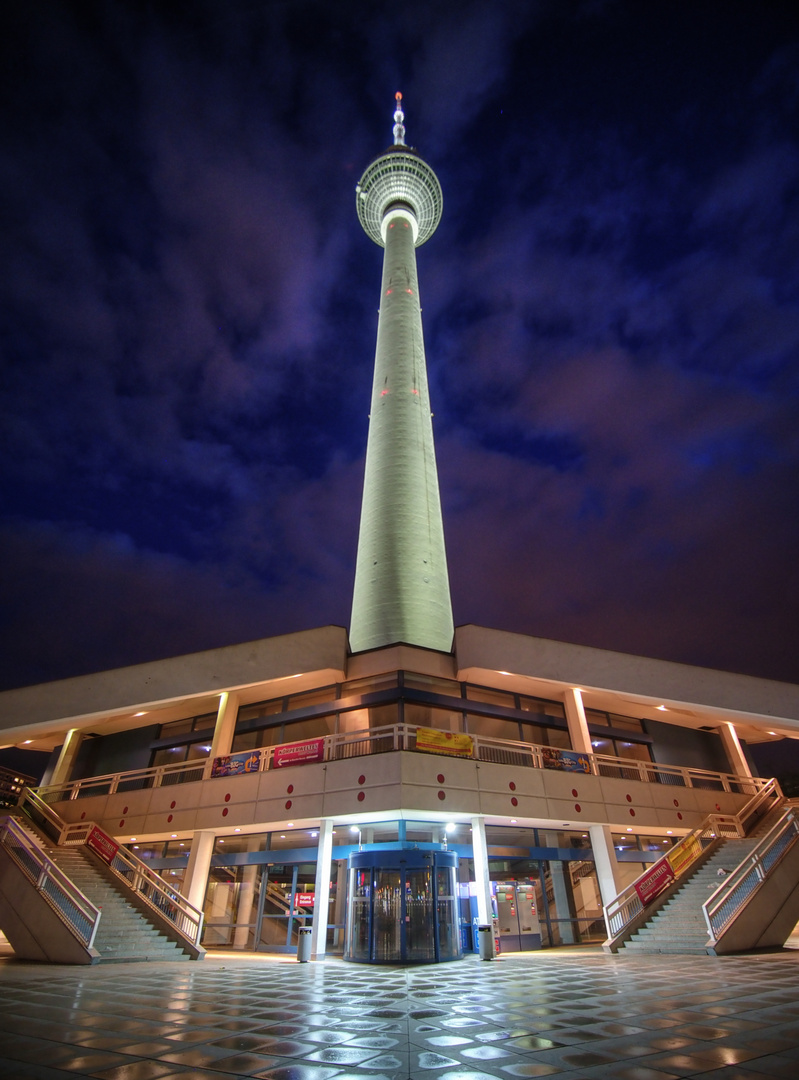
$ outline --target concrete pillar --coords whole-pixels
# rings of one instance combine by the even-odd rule
[[[333,823],[332,819],[321,819],[319,831],[319,841],[316,871],[314,905],[311,942],[311,960],[323,960],[326,950],[330,879],[332,859],[332,833]]]
[[[592,847],[602,903],[605,907],[622,891],[620,881],[619,871],[611,829],[602,825],[593,825],[588,827]]]
[[[592,753],[592,746],[583,704],[581,690],[574,688],[570,688],[565,692],[564,702],[568,729],[573,751],[580,753]]]
[[[58,759],[50,780],[50,785],[57,785],[67,783],[71,778],[71,774],[83,737],[82,733],[77,729],[70,729],[61,748]]]
[[[476,816],[471,819],[473,856],[475,869],[476,894],[478,913],[478,923],[491,926],[493,913],[491,899],[490,882],[484,816]]]
[[[723,723],[718,729],[724,749],[730,764],[730,771],[737,776],[751,777],[752,773],[750,767],[740,743],[734,725],[730,723]]]
[[[183,887],[183,895],[197,908],[202,910],[205,898],[208,878],[216,833],[210,830],[196,832],[193,837]]]
[[[210,756],[211,761],[216,757],[226,756],[230,753],[234,735],[239,703],[239,695],[234,692],[223,692],[220,698]]]

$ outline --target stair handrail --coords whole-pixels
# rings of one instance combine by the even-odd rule
[[[746,824],[763,807],[782,800],[782,792],[776,779],[772,778],[752,796],[737,815],[711,814],[672,847],[664,857],[668,859],[673,871],[672,883],[680,881],[694,864],[703,846],[722,835],[740,837],[746,835]],[[606,947],[617,941],[642,914],[645,907],[637,887],[649,876],[652,870],[650,865],[603,909],[607,933]]]
[[[55,913],[86,949],[92,949],[102,912],[83,893],[46,853],[33,837],[12,816],[5,820],[0,834],[0,843],[9,855]]]
[[[736,918],[781,859],[799,838],[799,822],[795,808],[789,807],[765,836],[738,866],[733,869],[705,902],[702,908],[711,943],[717,942],[724,931]]]
[[[112,841],[116,849],[106,863],[119,879],[151,907],[169,920],[178,932],[195,946],[200,947],[204,916],[202,912],[136,855]],[[25,789],[18,805],[38,824],[47,823],[45,830],[59,847],[85,845],[94,829],[105,837],[104,831],[92,820],[68,824],[34,791]]]

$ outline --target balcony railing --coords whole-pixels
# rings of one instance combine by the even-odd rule
[[[471,754],[459,755],[483,762],[541,769],[563,768],[596,776],[682,787],[753,795],[767,784],[767,780],[694,768],[658,764],[653,762],[591,754],[569,754],[569,759],[579,758],[580,767],[575,769],[573,760],[566,763],[550,747],[474,734],[470,736],[472,744]],[[205,759],[92,777],[39,788],[39,796],[48,803],[182,784],[211,779],[214,760]],[[388,726],[330,735],[319,739],[320,753],[313,760],[329,762],[394,751],[416,751],[418,725],[396,724]],[[234,757],[249,757],[247,773],[269,771],[278,767],[275,760],[281,748],[273,746],[239,754]]]

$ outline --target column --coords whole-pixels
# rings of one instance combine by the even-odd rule
[[[220,698],[210,756],[211,762],[216,757],[226,756],[230,753],[234,735],[239,703],[239,695],[234,692],[223,692]]]
[[[249,924],[253,921],[252,917],[255,898],[255,885],[258,875],[259,866],[255,864],[249,864],[243,867],[235,918],[236,924],[233,937],[233,949],[247,949],[249,937]],[[247,852],[251,853],[260,850],[262,842],[262,837],[254,837],[247,841]]]
[[[209,830],[196,832],[193,837],[183,887],[183,895],[197,908],[202,910],[204,901],[216,833]]]
[[[581,691],[576,688],[570,688],[565,692],[564,703],[569,734],[573,750],[579,753],[592,753],[592,745],[585,714]]]
[[[726,755],[729,761],[731,772],[737,776],[751,777],[752,775],[750,767],[740,743],[734,725],[730,723],[723,723],[718,729]]]
[[[588,827],[593,852],[602,903],[606,907],[619,893],[621,889],[619,882],[618,867],[611,829],[602,825],[593,825]]]
[[[67,783],[71,777],[71,773],[79,749],[83,739],[83,735],[79,729],[72,729],[68,731],[50,780],[50,785],[57,785]]]
[[[326,950],[330,879],[332,859],[332,833],[333,823],[332,819],[321,819],[319,831],[319,840],[316,871],[313,919],[312,923],[311,954],[312,960],[323,960]]]
[[[484,816],[476,816],[471,819],[473,856],[475,869],[476,894],[478,913],[478,922],[482,925],[492,925],[493,913],[491,899],[490,882]]]

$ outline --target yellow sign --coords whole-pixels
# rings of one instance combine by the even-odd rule
[[[421,751],[463,757],[473,757],[473,741],[470,735],[449,732],[435,729],[419,728],[416,734],[416,749]]]
[[[677,877],[702,854],[702,848],[697,836],[692,836],[687,838],[679,845],[666,855]]]

